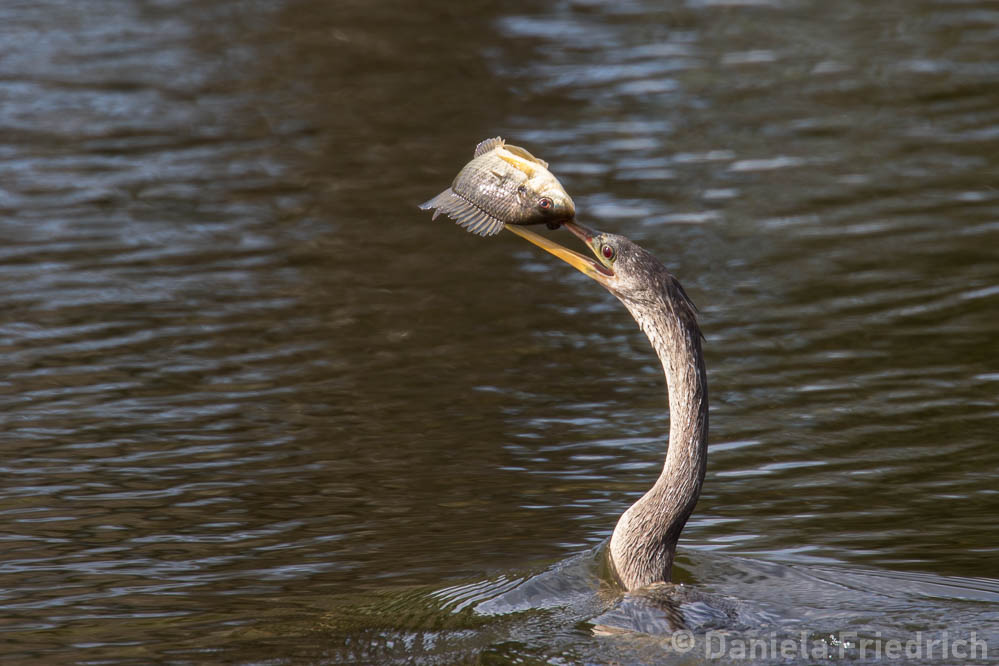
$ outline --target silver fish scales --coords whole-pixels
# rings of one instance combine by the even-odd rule
[[[472,160],[461,169],[450,187],[432,199],[420,205],[422,210],[435,209],[433,220],[442,212],[471,233],[486,236],[494,235],[502,229],[504,224],[524,225],[545,223],[554,227],[575,217],[574,203],[561,184],[549,170],[546,162],[537,158],[521,147],[506,144],[502,138],[496,137],[479,142]]]

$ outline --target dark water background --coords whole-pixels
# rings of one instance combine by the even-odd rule
[[[587,564],[624,509],[651,484],[661,463],[669,417],[659,365],[627,312],[599,287],[509,234],[483,241],[414,208],[446,185],[480,139],[499,134],[549,160],[589,225],[630,236],[663,258],[700,307],[711,390],[711,447],[705,491],[680,543],[677,578],[703,590],[765,605],[815,638],[846,630],[905,638],[915,632],[976,632],[999,650],[999,5],[972,0],[595,2],[515,3],[71,1],[0,4],[0,448],[0,656],[6,662],[175,663],[423,662],[554,663],[656,662],[677,658],[660,639],[594,637],[586,622],[616,602]],[[555,581],[516,612],[476,612],[474,605],[547,568]]]

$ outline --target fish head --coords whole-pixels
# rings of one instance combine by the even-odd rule
[[[532,223],[558,223],[573,219],[575,215],[575,207],[572,199],[554,175],[546,169],[539,168],[532,174],[522,186],[524,188],[522,200],[525,211],[524,219]]]

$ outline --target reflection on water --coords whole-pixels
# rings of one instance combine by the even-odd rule
[[[361,3],[59,2],[0,7],[0,227],[3,483],[0,487],[3,656],[10,660],[404,660],[421,645],[427,660],[653,662],[667,655],[661,639],[596,639],[587,623],[620,601],[589,556],[661,466],[668,415],[659,365],[634,323],[609,295],[511,236],[477,239],[414,208],[445,186],[479,139],[499,134],[543,156],[571,193],[585,223],[631,236],[663,258],[700,307],[711,386],[711,450],[704,494],[681,540],[678,578],[699,590],[758,606],[811,635],[978,631],[998,651],[996,541],[999,320],[999,169],[999,13],[979,2],[572,2],[532,5]]]

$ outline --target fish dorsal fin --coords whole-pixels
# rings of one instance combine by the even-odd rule
[[[539,164],[544,168],[548,168],[548,163],[534,156],[528,151],[522,147],[511,145],[505,145],[504,148],[510,152],[518,156],[529,160]]]
[[[481,141],[476,147],[473,157],[477,157],[498,147],[503,147],[505,143],[503,139],[498,136]]]

